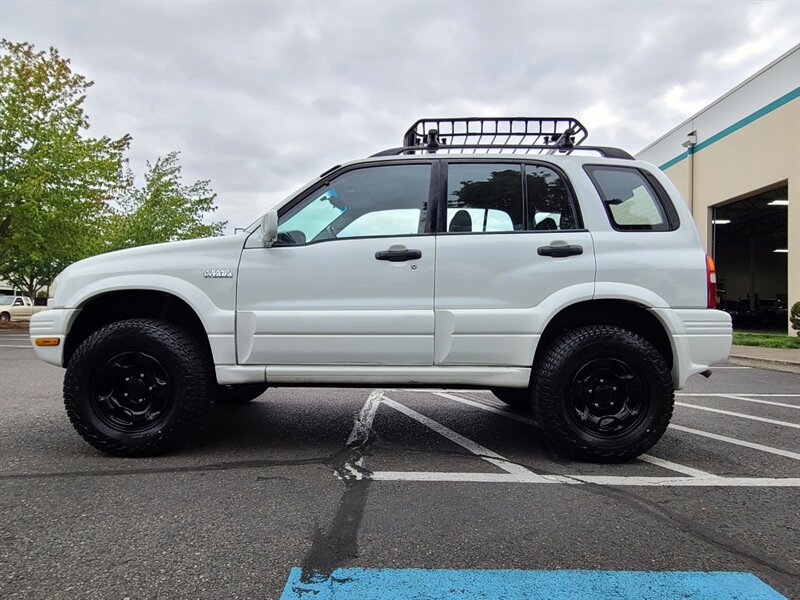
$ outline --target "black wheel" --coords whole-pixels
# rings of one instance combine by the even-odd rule
[[[670,421],[674,404],[674,391],[668,365],[659,352],[645,339],[620,327],[599,325],[582,327],[565,333],[551,344],[537,363],[533,381],[533,403],[534,417],[539,423],[546,437],[557,447],[577,458],[600,462],[619,462],[631,459],[647,451],[661,438]]]
[[[2,321],[6,322],[10,321],[11,317],[10,318],[10,313],[6,312],[2,312],[1,314],[0,312],[0,321]]]
[[[212,395],[213,401],[218,404],[236,405],[240,405],[248,403],[257,398],[265,392],[268,386],[265,384],[240,384],[238,385],[217,385],[213,388]]]
[[[531,397],[530,390],[527,388],[522,389],[510,388],[492,388],[491,392],[500,400],[511,407],[520,410],[530,410],[531,406]]]
[[[157,454],[178,446],[197,428],[209,405],[209,379],[212,367],[209,359],[190,335],[171,324],[149,319],[130,319],[107,325],[89,336],[77,349],[68,364],[64,381],[64,397],[67,414],[76,430],[86,441],[101,451],[118,456],[144,456]]]

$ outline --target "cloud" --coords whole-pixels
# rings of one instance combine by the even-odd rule
[[[794,2],[417,2],[36,3],[5,1],[0,4],[0,35],[60,49],[77,70],[95,81],[86,102],[94,135],[132,134],[131,165],[140,174],[146,161],[179,149],[186,179],[210,179],[221,207],[213,217],[229,220],[231,228],[250,223],[275,202],[331,166],[399,144],[406,128],[419,117],[485,115],[577,116],[589,129],[592,142],[636,151],[800,41],[800,8]]]

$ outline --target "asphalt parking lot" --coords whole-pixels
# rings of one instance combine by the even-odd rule
[[[255,402],[242,407],[213,406],[204,429],[187,449],[164,457],[134,460],[106,457],[85,444],[72,430],[61,405],[62,370],[37,361],[24,335],[0,333],[0,598],[457,598],[659,597],[659,585],[690,598],[798,598],[800,587],[800,376],[725,364],[708,380],[696,376],[678,396],[673,425],[646,457],[621,466],[569,462],[549,449],[526,414],[509,410],[488,392],[471,390],[271,389]],[[721,595],[725,585],[740,595]]]

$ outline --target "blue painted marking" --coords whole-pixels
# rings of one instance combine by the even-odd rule
[[[338,568],[328,577],[315,577],[308,583],[301,582],[301,568],[293,568],[280,600],[312,599],[317,600],[364,600],[377,599],[408,600],[435,600],[453,598],[509,600],[576,600],[591,599],[648,600],[682,599],[688,600],[787,600],[782,595],[750,573],[738,572],[678,572],[596,571],[451,570]]]
[[[696,153],[751,123],[797,98],[800,97],[800,86],[758,110],[696,145],[691,151],[685,151],[660,166],[660,170],[665,170],[683,160],[691,153]]]

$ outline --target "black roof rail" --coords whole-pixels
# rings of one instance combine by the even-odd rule
[[[466,117],[462,118],[444,118],[420,119],[411,126],[403,137],[404,146],[387,149],[371,156],[375,157],[405,154],[445,152],[449,154],[471,150],[474,155],[480,150],[529,154],[535,150],[539,154],[570,153],[575,150],[599,152],[603,157],[633,159],[630,154],[618,148],[580,145],[588,136],[588,131],[577,119],[566,117]]]

